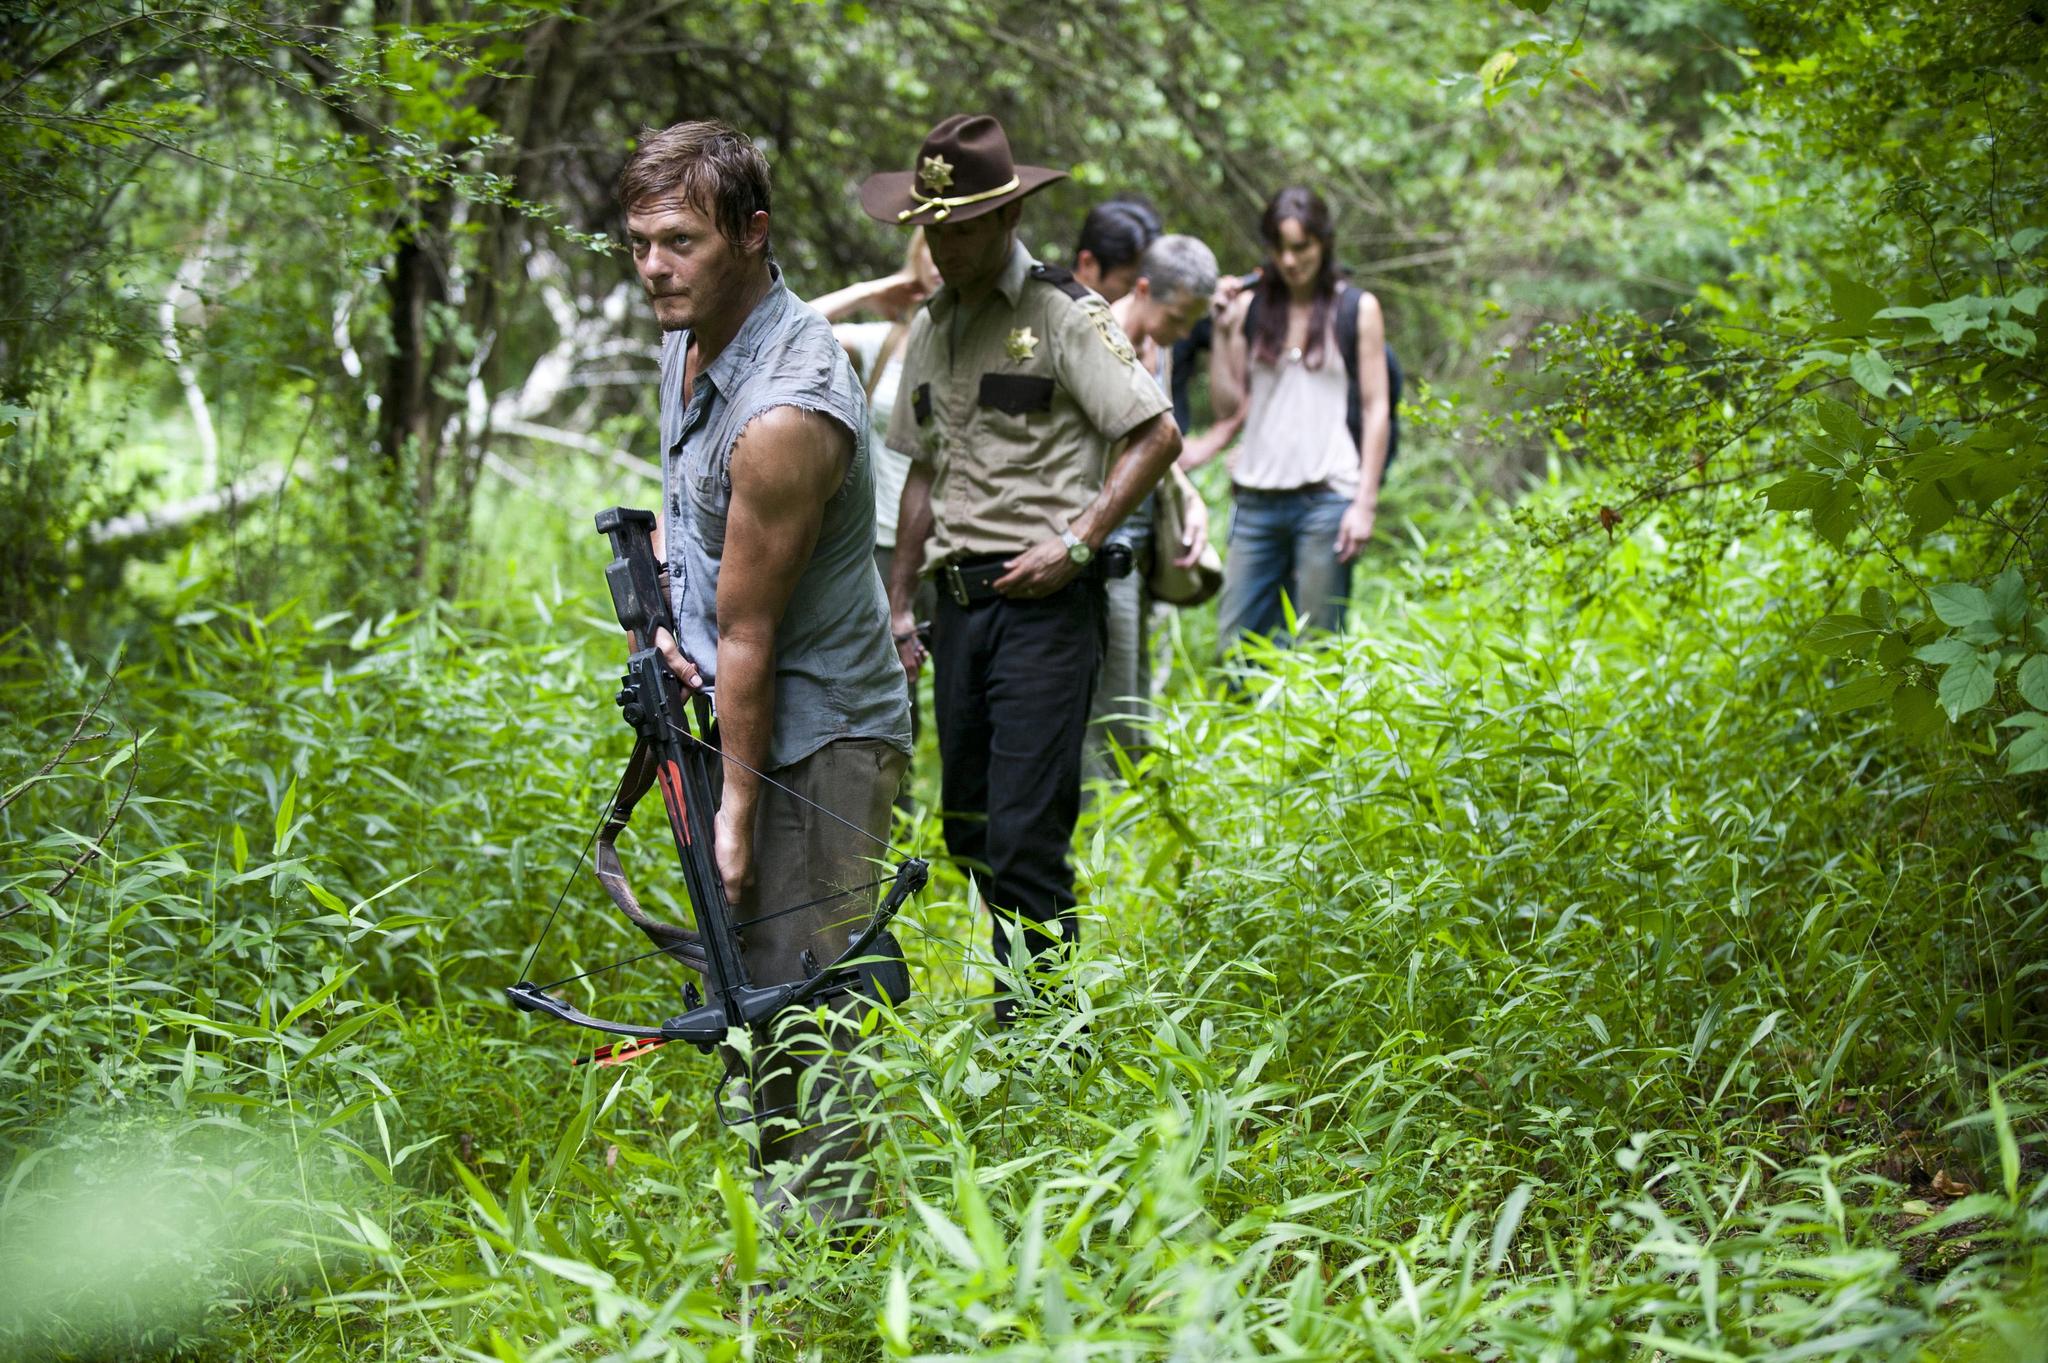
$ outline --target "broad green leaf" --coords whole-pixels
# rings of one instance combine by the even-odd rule
[[[1913,537],[1917,540],[1924,539],[1947,524],[1956,515],[1956,503],[1938,482],[1926,481],[1914,486],[1904,497],[1904,506],[1911,519]]]
[[[311,879],[301,881],[302,886],[312,898],[324,908],[336,913],[346,913],[346,906],[340,898]]]
[[[1864,453],[1875,442],[1875,435],[1853,408],[1835,399],[1824,396],[1816,399],[1815,408],[1816,416],[1823,429],[1843,447]]]
[[[1923,311],[1942,343],[1953,345],[1971,331],[1982,329],[1987,321],[1987,314],[1983,309],[1982,300],[1971,298],[1949,300],[1931,305]]]
[[[340,971],[329,981],[290,1010],[277,1024],[277,1029],[283,1031],[335,993],[354,973],[354,966]]]
[[[1874,627],[1860,615],[1834,614],[1823,617],[1812,624],[1800,641],[1805,648],[1829,656],[1836,656],[1860,650],[1882,636],[1882,631]]]
[[[1993,347],[2010,356],[2023,359],[2032,353],[2035,345],[2034,335],[2031,330],[2008,318],[1997,322],[1989,328],[1987,338]]]
[[[1989,1107],[1999,1147],[2002,1185],[2011,1209],[2016,1212],[2020,1209],[2020,1195],[2021,1160],[2017,1139],[1998,1084],[1994,1082],[1989,1087]]]
[[[1853,479],[1838,479],[1827,497],[1813,508],[1812,521],[1815,531],[1838,549],[1843,547],[1850,532],[1858,527],[1864,506],[1864,497]]]
[[[1894,372],[1889,362],[1874,348],[1866,348],[1851,356],[1849,365],[1851,376],[1857,383],[1874,397],[1882,398],[1888,395],[1894,379]]]
[[[1936,695],[1952,721],[1980,708],[1989,702],[1995,691],[1995,674],[1989,663],[1980,657],[1949,666],[1942,675]]]
[[[1895,721],[1906,734],[1915,737],[1924,737],[1940,729],[1945,720],[1935,694],[1918,685],[1905,685],[1898,688],[1893,694],[1893,713]]]
[[[1895,677],[1882,673],[1869,673],[1827,691],[1824,701],[1824,709],[1830,713],[1841,713],[1884,701],[1890,697],[1899,683]]]
[[[1834,476],[1810,471],[1795,471],[1779,482],[1763,490],[1762,495],[1770,507],[1780,510],[1802,510],[1816,507],[1832,492],[1838,480]]]
[[[387,1005],[365,1010],[337,1025],[323,1035],[306,1051],[291,1063],[294,1074],[304,1071],[313,1062],[345,1042],[389,1010]]]
[[[1943,623],[1956,627],[1962,627],[1990,620],[1991,606],[1987,594],[1981,589],[1970,584],[1950,583],[1930,587],[1929,594],[1935,614]]]
[[[1937,640],[1914,651],[1913,656],[1919,660],[1936,666],[1948,666],[1967,662],[1979,656],[1978,650],[1963,640],[1952,636]]]
[[[2036,654],[2030,656],[2020,665],[2016,677],[2016,686],[2023,699],[2038,710],[2048,711],[2048,655]]]
[[[1850,467],[1844,451],[1828,441],[1819,439],[1807,439],[1798,443],[1810,462],[1825,470],[1840,471]]]
[[[1008,1262],[1005,1246],[970,1163],[964,1160],[955,1164],[954,1177],[957,1205],[979,1260],[990,1273],[1006,1277]]]
[[[2003,755],[2009,773],[2016,775],[2048,770],[2048,715],[2028,711],[2006,720],[2001,727],[2017,728],[2021,731],[2011,740]]]
[[[2018,567],[2008,567],[1993,583],[1987,594],[1991,622],[2004,636],[2018,632],[2025,623],[2027,612],[2028,594],[2026,585]]]

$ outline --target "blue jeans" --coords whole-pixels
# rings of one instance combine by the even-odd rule
[[[1345,494],[1317,487],[1277,492],[1237,488],[1218,612],[1218,648],[1226,653],[1244,633],[1278,639],[1285,633],[1282,594],[1291,602],[1302,630],[1339,631],[1343,626],[1352,580],[1351,565],[1338,563],[1335,544],[1339,523],[1351,499]]]

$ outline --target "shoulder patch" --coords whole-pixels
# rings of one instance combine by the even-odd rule
[[[1097,299],[1093,306],[1083,306],[1081,310],[1089,317],[1104,344],[1121,363],[1128,364],[1136,363],[1136,356],[1132,344],[1116,320],[1108,305]]]
[[[1037,264],[1029,271],[1028,277],[1039,282],[1050,284],[1078,302],[1094,293],[1075,279],[1071,271],[1061,267],[1043,264]]]

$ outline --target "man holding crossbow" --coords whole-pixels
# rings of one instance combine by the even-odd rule
[[[873,556],[873,496],[863,389],[826,321],[787,290],[771,252],[769,166],[748,138],[718,123],[689,121],[643,137],[616,186],[636,269],[663,330],[659,399],[664,493],[656,543],[665,546],[668,603],[677,631],[655,630],[654,647],[688,689],[715,692],[724,772],[714,834],[717,873],[743,932],[743,965],[755,989],[801,980],[838,956],[874,901],[875,863],[911,744],[908,708]],[[757,1199],[774,1215],[800,1204],[821,1223],[859,1214],[864,1203],[850,1159],[861,1143],[845,1083],[796,1081],[821,1048],[792,1046],[778,1054],[759,1026],[752,1098],[757,1113],[791,1110],[761,1122]]]

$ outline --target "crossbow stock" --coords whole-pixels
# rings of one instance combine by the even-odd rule
[[[599,1064],[630,1058],[667,1042],[682,1040],[708,1052],[726,1041],[731,1028],[757,1029],[788,1009],[852,990],[900,1003],[911,993],[908,972],[888,925],[897,912],[928,880],[925,861],[901,855],[889,877],[792,906],[768,906],[757,917],[737,923],[715,860],[713,818],[723,773],[712,698],[706,691],[687,694],[655,649],[655,631],[664,627],[677,638],[651,543],[656,517],[649,511],[614,507],[597,514],[596,527],[610,538],[614,557],[605,570],[618,619],[629,635],[631,650],[617,703],[637,738],[625,771],[595,835],[594,874],[620,912],[655,944],[649,952],[540,986],[524,978],[555,917],[552,913],[507,998],[518,1009],[634,1041],[608,1047],[590,1058]],[[803,979],[765,986],[751,983],[743,955],[742,931],[756,922],[883,887],[888,890],[842,952],[822,967],[806,952]],[[635,1024],[591,1016],[549,991],[572,982],[660,954],[694,970],[705,986],[683,984],[684,1011],[659,1023]],[[694,930],[648,914],[625,875],[616,844],[641,796],[658,784],[693,912]],[[834,819],[841,818],[759,772],[760,778]],[[891,845],[849,823],[857,831],[894,853]]]

